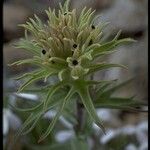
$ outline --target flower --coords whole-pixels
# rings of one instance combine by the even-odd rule
[[[46,12],[48,19],[46,24],[41,21],[36,15],[34,15],[35,19],[28,19],[31,20],[25,23],[27,24],[19,25],[25,29],[25,39],[21,39],[16,46],[18,48],[22,48],[32,53],[33,57],[32,59],[20,60],[11,65],[19,65],[28,63],[34,65],[38,66],[39,68],[18,78],[19,79],[29,79],[19,88],[18,92],[20,92],[32,83],[41,79],[45,80],[50,77],[54,76],[58,77],[58,82],[45,88],[48,92],[47,93],[47,97],[40,103],[36,106],[32,108],[24,110],[32,113],[19,131],[19,133],[27,133],[32,130],[35,126],[38,120],[50,109],[58,105],[58,111],[46,131],[41,137],[39,141],[41,141],[49,135],[53,128],[60,115],[62,114],[63,110],[67,105],[68,101],[73,100],[72,98],[75,94],[79,95],[82,103],[85,108],[90,116],[97,125],[105,132],[105,129],[96,113],[92,99],[89,91],[89,87],[94,85],[98,85],[104,83],[108,84],[109,81],[95,81],[89,80],[89,77],[99,70],[106,69],[113,67],[125,67],[119,64],[110,64],[103,62],[99,63],[95,63],[95,59],[101,56],[114,52],[114,48],[119,45],[135,41],[129,38],[122,39],[118,39],[121,32],[119,31],[115,38],[108,42],[101,41],[103,34],[102,30],[107,25],[102,23],[96,25],[94,22],[95,18],[94,17],[95,10],[84,8],[81,13],[79,17],[77,17],[76,10],[77,9],[69,10],[69,0],[67,0],[63,7],[60,3],[60,9],[58,12],[49,8]],[[28,37],[28,31],[32,35],[32,39]],[[59,98],[55,97],[60,94]],[[30,129],[27,125],[31,125]]]

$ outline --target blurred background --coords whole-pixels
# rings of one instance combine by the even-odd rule
[[[42,144],[37,144],[37,140],[39,136],[39,128],[44,127],[54,114],[51,112],[42,123],[39,123],[39,127],[28,135],[21,137],[17,143],[13,146],[11,145],[13,136],[24,120],[26,116],[15,111],[8,105],[9,103],[13,104],[18,103],[21,105],[27,101],[32,102],[38,99],[38,95],[24,93],[20,94],[16,93],[17,89],[21,83],[18,81],[12,79],[12,77],[32,69],[28,66],[8,67],[8,64],[20,59],[30,57],[30,55],[21,50],[15,49],[13,46],[20,38],[24,36],[24,32],[18,25],[26,22],[28,18],[33,16],[33,14],[37,14],[43,21],[46,21],[46,13],[43,11],[49,7],[58,9],[58,2],[64,2],[64,0],[5,0],[3,6],[3,29],[4,35],[3,48],[4,84],[3,82],[4,90],[3,99],[4,103],[3,110],[3,141],[4,149],[11,150],[30,150],[34,149],[51,150],[60,149],[59,144],[61,145],[61,149],[68,150],[67,145],[65,148],[65,143],[74,135],[73,131],[67,121],[63,117],[60,121],[60,125],[66,126],[66,128],[57,130],[55,134]],[[97,73],[94,77],[96,80],[101,79],[115,79],[117,78],[122,81],[132,77],[136,77],[134,81],[122,91],[119,92],[119,95],[126,96],[131,95],[135,95],[137,99],[147,102],[148,100],[148,26],[148,0],[71,0],[71,8],[77,8],[79,13],[85,6],[96,9],[96,14],[101,16],[97,21],[103,22],[107,21],[111,23],[104,31],[109,37],[113,36],[121,29],[122,31],[121,38],[128,37],[134,38],[137,42],[129,45],[118,47],[118,52],[110,55],[106,58],[108,62],[119,63],[128,66],[129,70],[125,71],[122,69],[113,69],[101,73]],[[136,113],[116,110],[98,109],[97,111],[107,126],[109,134],[105,135],[101,134],[93,123],[93,129],[96,134],[95,143],[89,138],[90,149],[97,150],[147,150],[148,148],[147,134],[148,130],[148,118],[147,113]],[[51,147],[51,143],[55,143],[56,146]]]

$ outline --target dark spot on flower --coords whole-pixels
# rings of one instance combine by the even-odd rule
[[[73,44],[73,47],[76,48],[77,48],[77,44]]]
[[[77,60],[73,60],[72,62],[75,67],[78,63],[78,61]]]
[[[43,55],[46,54],[46,50],[43,49],[42,52]]]
[[[55,63],[52,59],[51,63],[54,64]]]
[[[66,13],[63,14],[66,15],[67,15],[67,11]]]
[[[93,29],[95,29],[95,26],[93,25],[90,27]]]
[[[89,42],[89,46],[93,44],[93,40],[91,39]]]

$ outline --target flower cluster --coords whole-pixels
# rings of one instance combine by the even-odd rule
[[[55,106],[59,107],[56,115],[53,119],[46,131],[41,137],[39,141],[40,141],[47,137],[50,133],[59,117],[62,113],[63,109],[67,106],[68,101],[74,96],[79,95],[81,102],[94,122],[105,132],[105,130],[99,118],[96,113],[94,106],[93,101],[90,94],[89,87],[95,85],[100,85],[100,87],[97,94],[104,97],[105,95],[106,103],[105,103],[104,99],[98,101],[99,97],[94,101],[98,103],[99,107],[105,107],[110,106],[111,101],[109,101],[111,93],[111,90],[104,90],[110,81],[93,81],[88,78],[95,73],[95,72],[113,67],[125,67],[119,64],[110,64],[103,62],[95,63],[95,59],[97,58],[114,52],[114,48],[119,45],[135,41],[129,38],[122,39],[118,39],[120,32],[109,42],[105,42],[101,40],[103,36],[103,29],[107,23],[103,23],[95,24],[96,17],[94,17],[95,13],[92,9],[88,9],[85,7],[82,11],[79,17],[77,17],[76,10],[77,9],[69,10],[69,0],[67,0],[63,7],[60,3],[60,9],[58,12],[49,8],[46,12],[48,19],[47,24],[43,23],[35,14],[35,19],[28,19],[31,21],[19,26],[24,27],[25,31],[25,39],[21,39],[16,47],[24,49],[32,53],[34,58],[30,59],[22,60],[13,63],[13,65],[30,64],[38,66],[39,68],[18,78],[19,79],[27,78],[28,80],[18,89],[19,93],[32,83],[41,79],[44,79],[45,81],[52,76],[58,77],[58,82],[54,83],[56,84],[44,88],[48,88],[47,96],[45,100],[41,101],[38,105],[31,109],[24,110],[22,111],[26,111],[31,112],[31,114],[22,127],[19,132],[27,133],[32,130],[35,126],[37,122],[43,114]],[[64,92],[60,100],[56,100],[55,96],[65,87],[68,87],[69,90]],[[124,106],[131,104],[138,104],[131,99],[127,99],[132,101],[129,103],[124,102]],[[29,38],[28,33],[32,34]]]

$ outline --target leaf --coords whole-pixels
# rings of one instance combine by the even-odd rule
[[[91,13],[92,9],[90,7],[83,15],[81,20],[80,21],[81,24],[79,25],[81,29],[83,27],[81,26],[85,23],[89,24],[88,23],[87,21],[89,21],[87,19],[88,17]]]
[[[32,83],[36,81],[45,77],[47,73],[48,72],[44,70],[43,72],[43,70],[39,72],[28,80],[20,87],[19,86],[18,92],[21,92],[24,88],[28,86]]]
[[[78,123],[77,120],[75,113],[76,109],[74,106],[76,105],[76,95],[74,95],[73,97],[72,95],[71,102],[70,100],[67,106],[67,107],[64,108],[63,113],[63,117],[73,125],[73,124],[77,124]]]
[[[105,63],[101,63],[99,64],[94,64],[87,67],[88,69],[89,67],[89,71],[88,74],[98,71],[111,68],[114,67],[120,67],[126,69],[128,68],[123,65],[119,64],[109,64]]]
[[[23,131],[21,134],[21,135],[25,135],[32,131],[32,130],[37,124],[37,123],[41,117],[42,115],[41,111],[37,116],[36,114],[36,118],[35,118],[33,123],[32,123],[30,127],[27,127],[27,130]]]
[[[118,109],[128,110],[135,111],[139,111],[148,112],[146,111],[135,108],[138,107],[144,106],[146,105],[145,103],[141,101],[137,101],[132,98],[134,97],[128,98],[117,97],[114,97],[110,98],[106,98],[98,99],[95,101],[94,102],[95,107],[101,108],[105,108]]]
[[[57,121],[59,117],[62,113],[63,109],[68,101],[74,93],[74,91],[75,93],[74,88],[71,88],[67,95],[66,96],[63,101],[60,105],[59,109],[57,113],[48,127],[46,131],[40,138],[38,142],[41,142],[43,140],[49,135]]]
[[[70,0],[66,0],[63,7],[64,11],[64,12],[68,12],[69,10],[69,8]]]
[[[12,108],[18,111],[23,112],[31,112],[37,110],[35,109],[39,109],[39,107],[44,103],[42,102],[40,103],[35,106],[31,108],[24,109],[20,108],[17,107],[12,105],[13,104],[9,104]]]
[[[90,86],[91,85],[97,85],[97,87],[100,83],[100,85],[105,84],[109,84],[107,83],[111,84],[109,83],[114,81],[116,80],[104,80],[96,81],[92,80],[88,80],[84,82],[86,83],[86,84]]]
[[[98,98],[105,97],[110,97],[114,92],[122,87],[123,87],[129,83],[133,80],[133,79],[134,78],[130,79],[115,86],[114,86],[111,88],[103,92],[100,91],[102,90],[97,91],[101,94],[98,94]]]
[[[35,55],[36,55],[40,56],[41,54],[41,52],[42,48],[37,45],[36,46],[33,42],[26,39],[21,39],[15,46],[15,47],[20,49],[24,49],[29,52]]]
[[[79,82],[81,81],[77,82],[76,80],[75,87],[77,91],[80,96],[84,106],[88,113],[96,124],[101,128],[104,133],[105,133],[105,129],[96,113],[96,110],[95,109],[89,93],[87,86],[84,82]]]
[[[32,122],[33,122],[36,117],[36,114],[35,116],[32,112],[30,115],[26,120],[21,127],[17,132],[14,138],[14,142],[16,142],[19,136],[20,136],[22,132],[28,125],[29,124]]]
[[[86,19],[87,19],[87,23],[90,24],[94,15],[95,15],[96,10],[95,10],[93,11],[92,11]]]
[[[8,66],[18,65],[29,64],[36,65],[41,67],[44,68],[43,64],[42,66],[42,61],[41,60],[34,57],[35,58],[30,59],[26,59],[17,61],[11,64],[8,64]],[[45,66],[45,68],[46,68],[46,67]]]
[[[44,101],[44,105],[43,110],[45,110],[46,109],[49,102],[51,102],[52,98],[52,97],[58,89],[59,89],[67,83],[64,81],[60,81],[62,82],[59,82],[51,87],[48,93],[46,100]]]
[[[31,113],[31,114],[26,120],[18,131],[16,135],[15,136],[15,140],[21,135],[23,135],[27,133],[28,133],[28,129],[29,131],[30,132],[35,126],[37,122],[40,118],[43,112],[35,112]],[[29,128],[30,124],[32,126]]]
[[[96,93],[97,93],[96,95],[98,98],[97,94],[98,95],[102,93],[104,91],[111,85],[118,80],[116,79],[112,80],[108,80],[108,82],[103,82],[102,84],[98,84],[96,88]]]
[[[21,63],[22,60],[20,60],[15,62],[14,62],[10,64],[8,64],[8,66],[19,65],[17,64]]]
[[[82,20],[84,15],[85,15],[87,7],[86,9],[86,5],[82,10],[82,13],[81,11],[80,16],[78,20],[79,26],[81,24],[81,20]]]
[[[93,50],[93,57],[97,57],[102,53],[112,51],[112,49],[113,49],[118,46],[124,44],[131,42],[135,42],[136,41],[130,38],[126,38],[118,40],[116,39],[119,37],[120,33],[119,31],[118,34],[116,36],[112,41],[105,43],[98,47]]]
[[[34,109],[34,113],[33,111],[28,118],[26,120],[18,131],[16,135],[15,136],[15,142],[19,136],[22,135],[26,134],[32,130],[35,126],[39,119],[40,119],[41,115],[45,113],[56,105],[59,101],[53,101],[53,103],[51,103],[43,112],[43,108],[41,106],[41,109]],[[28,126],[31,125],[31,126],[29,129]],[[27,130],[24,129],[28,128],[27,129]]]
[[[139,107],[146,104],[144,104],[144,103],[133,99],[134,97],[125,98],[121,97],[111,97],[111,96],[114,92],[122,87],[123,87],[129,83],[133,80],[133,79],[134,78],[130,79],[115,86],[110,87],[112,88],[108,88],[111,84],[111,82],[107,84],[107,83],[103,85],[98,89],[96,93],[97,93],[95,98],[94,105],[97,107],[103,108],[122,109],[136,111],[141,111],[145,112],[144,110],[140,110],[135,107]]]
[[[48,88],[51,88],[52,85],[47,85],[45,86],[41,86],[41,88],[37,87],[30,88],[26,89],[24,89],[24,92],[29,93],[39,93],[37,94],[48,93],[46,92],[50,89]]]
[[[29,73],[26,73],[18,77],[14,78],[14,80],[19,80],[25,78],[34,76],[35,74],[40,72],[43,71],[45,71],[41,69],[37,69]]]

